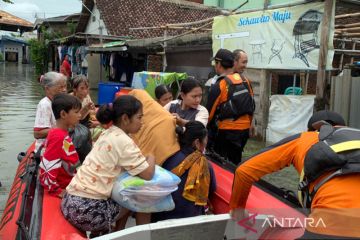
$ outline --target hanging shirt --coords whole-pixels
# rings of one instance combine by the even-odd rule
[[[60,46],[58,46],[57,49],[58,50],[59,62],[61,62],[62,58],[62,53],[61,55],[62,47]]]
[[[71,67],[68,61],[66,60],[64,60],[60,68],[60,72],[66,76],[69,77],[71,77],[72,73],[71,75]]]

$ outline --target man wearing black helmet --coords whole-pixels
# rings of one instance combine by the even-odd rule
[[[300,176],[299,190],[301,190],[299,200],[305,208],[311,209],[308,218],[317,222],[321,219],[323,224],[315,226],[311,224],[305,226],[306,230],[301,239],[340,239],[360,237],[360,166],[360,130],[344,127],[345,123],[344,119],[337,113],[324,110],[316,113],[311,117],[308,123],[309,131],[286,138],[279,142],[260,151],[238,167],[235,174],[230,205],[232,217],[236,220],[242,220],[247,214],[245,207],[252,183],[258,181],[262,176],[279,170],[290,165],[294,166]]]

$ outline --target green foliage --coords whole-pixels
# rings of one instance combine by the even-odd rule
[[[0,51],[0,62],[4,61],[4,57],[2,53]]]
[[[73,22],[69,22],[68,24],[67,22],[67,27],[69,31],[70,34],[74,34],[76,30],[77,23]]]
[[[14,3],[10,0],[2,0],[3,2],[12,4]]]
[[[57,38],[61,38],[64,36],[60,33],[55,31],[51,28],[46,28],[45,26],[41,26],[41,27],[40,31],[43,37],[44,41],[48,40],[52,40]]]
[[[49,47],[49,42],[54,39],[57,38],[61,37],[61,35],[44,27],[45,26],[41,26],[40,32],[42,36],[40,40],[35,39],[31,39],[29,42],[30,46],[31,58],[35,66],[35,70],[36,74],[40,75],[47,71],[48,63],[49,51],[48,53]]]
[[[40,41],[36,39],[31,39],[29,42],[30,46],[31,58],[35,66],[35,73],[39,75],[45,72],[46,72],[47,62],[48,48],[44,41]]]

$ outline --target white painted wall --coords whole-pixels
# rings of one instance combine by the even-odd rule
[[[5,57],[5,53],[8,52],[17,52],[18,54],[18,62],[21,63],[23,58],[23,56],[22,45],[14,44],[5,44],[4,49],[4,59]]]
[[[90,34],[100,34],[99,27],[99,18],[100,20],[100,27],[102,27],[102,35],[108,35],[108,33],[104,23],[102,19],[100,19],[100,13],[96,5],[95,5],[92,11],[93,15],[91,14],[86,28],[85,33]],[[95,21],[93,21],[94,16],[95,16]]]

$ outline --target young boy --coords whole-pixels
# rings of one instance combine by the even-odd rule
[[[68,132],[68,128],[74,128],[81,118],[80,110],[82,105],[79,99],[73,96],[66,94],[57,94],[52,101],[52,108],[56,121],[56,127],[50,130],[47,137],[41,154],[40,173],[40,181],[42,186],[49,191],[51,195],[62,198],[65,192],[65,189],[70,182],[76,171],[76,168],[79,164],[79,158]]]

